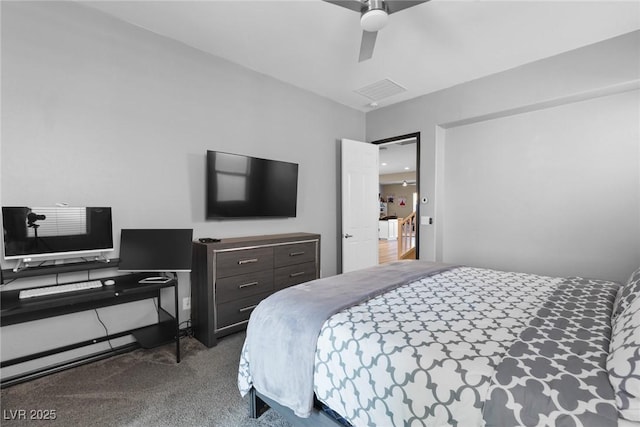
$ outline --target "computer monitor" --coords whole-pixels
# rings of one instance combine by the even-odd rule
[[[112,213],[110,207],[46,207],[2,206],[4,252],[4,258],[8,260],[42,260],[85,257],[102,254],[114,250],[112,227]]]
[[[160,273],[179,272],[191,272],[192,253],[192,229],[121,229],[120,252],[118,270],[128,272],[150,272]]]

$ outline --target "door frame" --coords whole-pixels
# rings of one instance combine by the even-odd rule
[[[378,140],[373,141],[370,143],[377,145],[397,142],[402,140],[416,138],[416,191],[418,195],[418,201],[416,205],[416,259],[419,259],[420,247],[420,204],[421,206],[420,193],[420,132],[411,133],[402,135]]]

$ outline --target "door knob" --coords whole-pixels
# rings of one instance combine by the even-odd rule
[[[344,235],[345,238],[350,238],[354,236],[352,235],[347,233],[347,234]]]

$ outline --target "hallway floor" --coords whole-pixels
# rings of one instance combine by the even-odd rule
[[[394,261],[398,259],[398,240],[393,240],[379,239],[379,264],[388,263],[386,262]]]

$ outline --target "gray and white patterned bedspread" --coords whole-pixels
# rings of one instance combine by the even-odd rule
[[[314,388],[316,397],[355,426],[483,426],[484,401],[492,390],[499,397],[501,387],[509,389],[510,397],[500,400],[492,394],[493,414],[499,418],[506,416],[495,409],[506,400],[528,400],[528,394],[518,389],[519,381],[509,377],[513,370],[522,369],[527,375],[542,372],[553,376],[548,360],[519,351],[521,333],[530,334],[529,322],[547,322],[536,316],[543,305],[560,289],[574,285],[559,278],[467,267],[459,267],[400,287],[333,315],[323,325],[317,344],[314,373]],[[602,315],[603,308],[591,303],[581,315],[578,328],[554,315],[555,328],[548,328],[548,340],[539,348],[543,353],[552,347],[562,354],[566,363],[559,362],[569,372],[583,371],[583,366],[594,364],[603,368],[599,355],[592,360],[591,355],[608,346],[607,329],[596,317]],[[595,380],[588,375],[585,389],[563,377],[556,383],[548,376],[546,388],[579,390],[577,400],[591,400],[591,394],[601,392]],[[574,287],[587,289],[604,288],[615,295],[617,284],[583,281]],[[240,366],[240,387],[249,387],[251,379],[243,354]],[[506,418],[491,425],[520,425],[517,403],[508,408],[516,418]],[[603,392],[601,401],[585,405],[598,412],[607,405],[610,391]],[[578,307],[581,297],[571,294],[563,303],[562,310]],[[553,347],[552,340],[570,337],[575,342]],[[508,351],[511,357],[523,355],[517,362],[501,362]],[[610,314],[613,298],[603,309]],[[585,331],[593,327],[595,333],[588,338]],[[542,310],[553,312],[556,302]],[[576,427],[584,419],[574,418]]]
[[[477,426],[482,424],[482,406],[494,370],[507,350],[562,279],[466,267],[462,267],[414,282],[332,316],[324,325],[317,345],[315,375],[315,391],[318,398],[355,426]]]
[[[618,286],[610,282],[572,278],[562,283],[508,351],[496,370],[484,411],[487,426],[527,426],[550,425],[561,427],[586,426],[605,427],[618,425],[618,416],[613,389],[608,377],[606,365],[611,334],[611,313]]]

